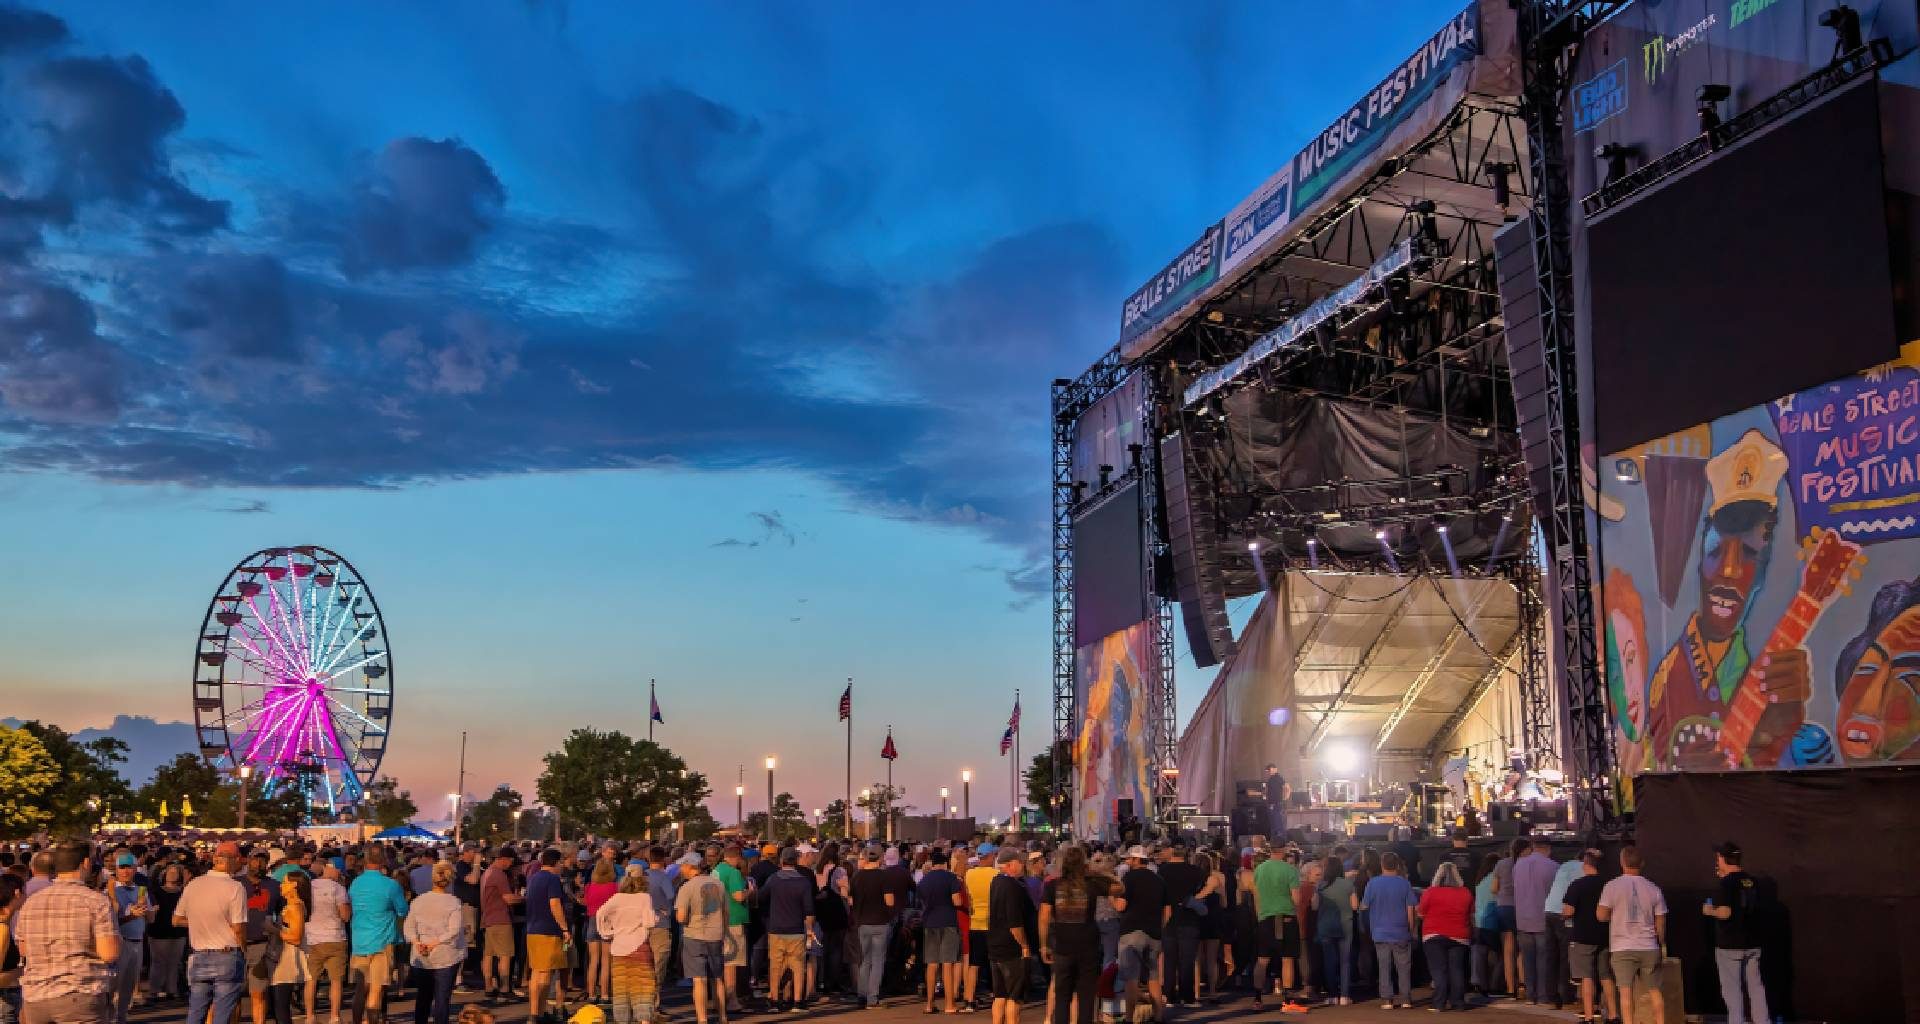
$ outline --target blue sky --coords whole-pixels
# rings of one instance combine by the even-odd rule
[[[498,4],[418,5],[99,4],[0,9],[0,591],[0,714],[98,726],[117,713],[188,717],[187,644],[211,593],[233,561],[260,546],[314,542],[342,550],[370,579],[390,622],[399,692],[390,769],[417,793],[446,792],[459,729],[472,733],[474,787],[532,781],[541,755],[577,724],[645,730],[644,680],[660,677],[671,742],[730,797],[733,764],[778,752],[803,806],[821,806],[840,789],[842,747],[831,709],[845,675],[859,677],[858,776],[877,777],[881,724],[897,724],[900,781],[927,807],[965,764],[981,772],[976,811],[1005,814],[996,741],[1016,685],[1027,695],[1027,748],[1038,750],[1047,717],[1046,382],[1080,369],[1113,342],[1121,299],[1444,20],[1456,4]],[[1189,709],[1208,679],[1181,679]]]

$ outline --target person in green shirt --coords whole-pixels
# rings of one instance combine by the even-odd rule
[[[1291,859],[1300,856],[1296,850],[1288,850],[1282,856],[1270,858],[1257,866],[1254,873],[1256,914],[1261,926],[1257,932],[1261,946],[1256,952],[1254,980],[1256,1006],[1267,990],[1267,974],[1272,960],[1279,959],[1282,998],[1289,1004],[1295,983],[1300,941],[1300,926],[1295,901],[1295,893],[1300,883],[1300,872]]]
[[[737,845],[729,844],[724,851],[722,861],[714,867],[713,873],[725,889],[728,912],[728,927],[731,941],[744,945],[747,925],[751,915],[751,892],[743,872],[744,860],[742,852]],[[727,962],[729,1007],[727,1013],[736,1015],[742,1012],[739,1000],[741,989],[740,964],[746,959],[729,956]]]

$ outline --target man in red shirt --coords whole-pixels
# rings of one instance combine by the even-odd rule
[[[510,971],[515,949],[511,907],[524,898],[514,892],[510,873],[516,861],[511,848],[503,847],[496,852],[491,865],[482,877],[480,888],[480,924],[485,936],[482,964],[483,982],[489,1004],[496,1004],[520,995],[513,991]]]

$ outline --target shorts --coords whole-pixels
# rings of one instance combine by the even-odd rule
[[[364,977],[384,986],[389,982],[392,974],[392,947],[383,947],[379,952],[370,954],[356,954],[351,956],[349,962],[349,971],[359,971]]]
[[[747,941],[745,925],[729,925],[725,964],[731,967],[746,967],[749,963],[750,946]]]
[[[987,932],[983,930],[972,930],[969,935],[968,962],[973,968],[988,969],[991,965],[991,960],[987,950]]]
[[[682,941],[682,966],[686,977],[694,979],[718,979],[722,977],[725,964],[723,942],[685,937]]]
[[[1662,953],[1657,950],[1623,950],[1611,952],[1611,965],[1616,984],[1626,991],[1631,991],[1637,981],[1644,980],[1650,989],[1658,990],[1661,985]]]
[[[343,941],[312,944],[307,950],[308,976],[317,979],[324,973],[330,980],[341,981],[347,976],[348,952],[348,943]]]
[[[1006,999],[1018,1002],[1023,1001],[1025,997],[1028,975],[1027,965],[1023,959],[1004,960],[994,959],[991,963],[992,992],[995,999]]]
[[[527,963],[530,970],[540,972],[559,971],[568,969],[568,956],[563,937],[558,935],[528,934],[526,937]]]
[[[1293,915],[1277,915],[1261,921],[1258,931],[1260,946],[1256,953],[1257,957],[1286,959],[1299,957],[1300,951],[1300,927],[1298,917]]]
[[[512,924],[496,924],[487,926],[484,931],[484,955],[489,958],[512,959],[515,954],[515,939]]]
[[[1149,936],[1143,931],[1134,931],[1123,934],[1120,938],[1118,949],[1118,970],[1116,980],[1117,985],[1132,981],[1149,982],[1156,978],[1160,959],[1161,941]]]
[[[254,969],[263,959],[268,946],[266,942],[248,943],[245,948],[246,976],[249,993],[266,992],[270,987],[270,979],[256,976]]]
[[[584,921],[582,938],[584,942],[605,941],[598,931],[596,916],[592,915],[587,915]]]
[[[1507,905],[1495,907],[1499,923],[1498,930],[1503,933],[1517,933],[1517,910],[1515,906]]]
[[[926,964],[957,964],[961,962],[960,937],[958,928],[925,928],[923,943],[922,958]]]
[[[1569,944],[1569,968],[1571,979],[1578,980],[1612,981],[1613,977],[1609,947],[1574,942]]]

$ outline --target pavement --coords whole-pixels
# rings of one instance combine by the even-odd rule
[[[1260,1024],[1308,1018],[1350,1024],[1369,1024],[1440,1016],[1429,1013],[1425,1001],[1429,989],[1417,992],[1414,1010],[1387,1009],[1377,1000],[1349,1006],[1316,1007],[1307,1014],[1281,1014],[1277,1000],[1268,999],[1263,1010],[1254,1011],[1247,996],[1237,993],[1220,1005],[1170,1009],[1165,1024]],[[792,1022],[833,1020],[838,1024],[909,1024],[925,1020],[918,998],[899,997],[886,1000],[879,1010],[863,1011],[854,1006],[829,1000],[817,1002],[812,1009],[787,1013],[759,1012],[732,1019],[732,1024],[786,1024]],[[1507,1024],[1578,1021],[1577,1014],[1497,999],[1464,1015]],[[185,1003],[176,1003],[136,1008],[130,1016],[131,1024],[184,1024]],[[669,1024],[694,1024],[689,990],[670,983],[663,993],[663,1003],[671,1018]],[[528,1015],[525,1001],[491,1008],[497,1024],[526,1024]],[[412,991],[402,1000],[389,1004],[389,1024],[414,1024]],[[1045,1001],[1028,1002],[1020,1014],[1021,1024],[1044,1024]],[[455,995],[454,1018],[462,1006],[482,1001],[478,993]],[[984,1011],[970,1015],[970,1023],[988,1024],[989,1015]],[[306,1017],[296,1011],[293,1024],[306,1024]],[[240,1021],[248,1020],[243,999]],[[570,1011],[582,1005],[576,1001],[567,1004]],[[317,1024],[327,1024],[323,1013]]]

